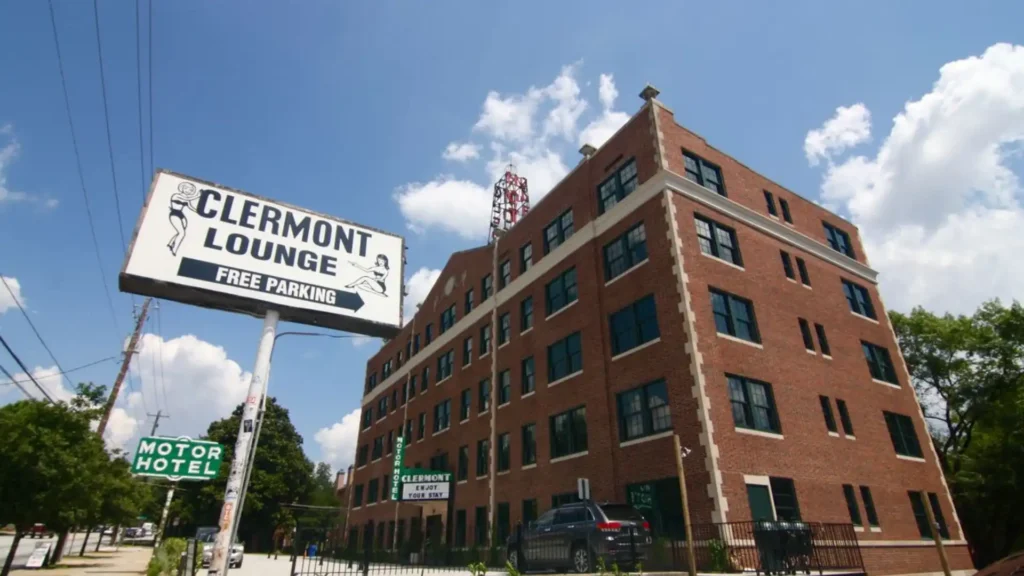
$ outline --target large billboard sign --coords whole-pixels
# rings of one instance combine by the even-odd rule
[[[402,237],[161,169],[155,177],[119,278],[120,290],[201,306],[262,316],[269,309],[279,310],[281,320],[308,324],[382,337],[394,337],[401,325],[403,262],[404,241]]]
[[[217,477],[223,457],[223,446],[214,442],[191,439],[187,437],[154,437],[142,437],[131,464],[131,473],[136,475],[162,477],[175,481],[180,480],[210,480]]]

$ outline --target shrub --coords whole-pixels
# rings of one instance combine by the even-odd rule
[[[181,538],[168,538],[163,541],[153,555],[147,567],[147,576],[176,576],[181,557],[187,547],[186,540]]]

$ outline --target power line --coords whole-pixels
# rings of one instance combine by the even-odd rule
[[[88,223],[95,254],[98,262],[100,277],[103,286],[108,308],[116,330],[120,332],[118,325],[115,311],[106,280],[102,259],[96,234],[94,222],[84,177],[78,144],[71,113],[70,102],[56,25],[53,4],[53,0],[48,0],[51,23],[66,111],[76,162],[77,171],[83,195]]]
[[[20,359],[9,346],[2,336],[0,336],[0,342],[10,355],[40,391],[47,400],[54,402],[53,398],[49,394],[39,383]]]
[[[160,372],[160,382],[164,400],[164,405],[169,408],[166,392],[166,382],[164,368],[164,359],[163,350],[164,338],[162,328],[161,302],[158,299],[156,304],[157,314],[157,330],[159,339],[158,344],[158,348]]]
[[[10,383],[14,383],[25,395],[25,396],[31,400],[36,399],[28,393],[27,390],[20,384],[25,381],[19,381],[15,380],[8,370],[1,365],[0,366],[0,371],[9,379]]]
[[[19,309],[40,343],[49,355],[60,372],[60,374],[67,374],[63,369],[31,320],[21,303],[8,284],[7,279],[0,275],[0,279]],[[65,376],[69,385],[73,386],[71,380]]]
[[[143,127],[142,106],[141,102],[142,96],[141,64],[140,15],[140,9],[141,1],[137,0],[135,3],[136,11],[136,37],[137,89],[139,150],[140,170],[143,197],[145,200],[146,192],[146,176],[144,152],[143,137]]]
[[[154,155],[153,144],[153,89],[152,74],[153,68],[152,59],[153,51],[152,47],[153,41],[153,1],[149,0],[148,5],[149,14],[148,35],[148,79],[149,105],[148,109],[149,123],[149,158],[150,170],[154,172],[155,168],[153,157]]]
[[[101,37],[98,12],[98,0],[94,0],[94,18],[98,55],[102,97],[108,149],[108,154],[112,178],[117,222],[123,250],[127,253],[127,247],[122,219],[122,214],[120,203],[112,145],[109,117],[107,91],[106,93],[104,66],[103,62]]]
[[[56,374],[58,375],[65,375],[94,366],[101,363],[117,359],[117,356],[112,356],[98,360],[79,366],[73,368],[66,371],[62,371]],[[31,382],[29,379],[18,380],[16,381],[12,379],[7,382],[0,382],[0,386],[12,384],[19,384]],[[68,379],[69,383],[70,379]]]

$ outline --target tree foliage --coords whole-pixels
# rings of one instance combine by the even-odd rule
[[[908,316],[894,312],[890,315],[935,445],[976,563],[980,568],[1024,546],[1024,464],[1024,307],[1016,302],[1006,307],[996,300],[984,303],[972,316],[936,315],[917,307]]]

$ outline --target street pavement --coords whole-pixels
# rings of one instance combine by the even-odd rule
[[[13,567],[18,568],[23,567],[38,544],[49,542],[55,546],[57,540],[56,536],[49,538],[30,538],[26,536],[20,541],[15,556]],[[84,540],[85,532],[69,535],[65,543],[65,555],[77,554]],[[0,535],[0,566],[6,558],[14,541],[13,535]],[[97,535],[93,533],[90,538],[87,552],[94,549]],[[104,540],[109,542],[109,535]]]

